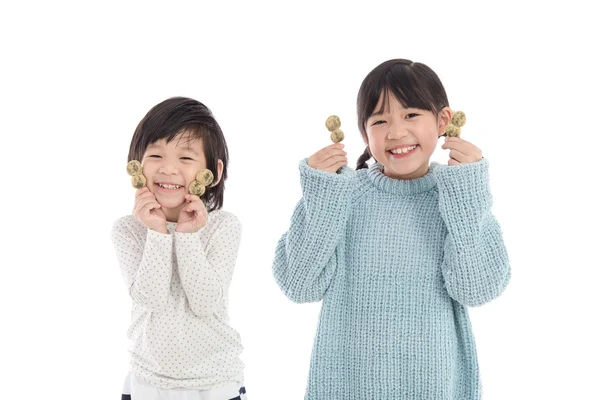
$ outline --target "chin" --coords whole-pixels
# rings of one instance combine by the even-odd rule
[[[422,164],[416,165],[389,165],[385,167],[389,174],[398,177],[411,177],[407,179],[413,179],[414,175],[417,174],[422,176],[427,173],[428,167],[424,168]],[[420,172],[422,168],[425,173],[421,174]]]
[[[183,198],[179,200],[174,199],[162,200],[157,199],[158,203],[164,208],[168,209],[172,209],[176,208],[180,206],[185,203],[185,198]]]

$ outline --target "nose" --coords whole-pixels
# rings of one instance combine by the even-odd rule
[[[167,160],[164,160],[161,164],[158,170],[158,173],[161,174],[169,175],[173,175],[177,174],[177,167],[171,162]]]
[[[400,139],[408,135],[408,130],[406,126],[404,124],[400,123],[396,123],[394,124],[390,124],[389,128],[388,135],[387,135],[390,140]]]

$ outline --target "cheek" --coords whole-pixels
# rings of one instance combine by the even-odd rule
[[[379,134],[373,130],[367,130],[368,145],[372,154],[375,155],[375,154],[385,150],[385,139],[383,135]]]
[[[142,164],[142,169],[143,173],[146,178],[151,178],[157,174],[159,169],[160,169],[160,162],[157,160],[148,160],[148,161]]]
[[[196,172],[190,171],[192,170],[186,170],[182,175],[186,183],[187,184],[191,183],[195,178]]]
[[[433,153],[438,144],[439,139],[437,135],[434,131],[434,133],[426,135],[425,136],[421,138],[420,143],[421,146],[424,151],[430,154]]]
[[[187,182],[190,183],[194,180],[195,180],[196,176],[197,173],[203,170],[204,169],[197,165],[187,165],[184,170],[184,175]]]
[[[386,150],[385,149],[385,145],[374,142],[376,143],[370,145],[371,156],[372,155],[377,161],[384,159],[385,157]]]

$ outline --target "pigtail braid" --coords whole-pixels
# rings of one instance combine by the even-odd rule
[[[362,169],[364,168],[368,168],[367,161],[372,157],[368,145],[363,153],[359,158],[358,157],[356,170]]]

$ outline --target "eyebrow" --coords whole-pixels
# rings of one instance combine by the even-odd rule
[[[186,151],[190,152],[195,155],[198,156],[200,155],[191,147],[189,146],[187,147],[183,147],[182,149]]]
[[[199,154],[190,146],[183,147],[182,145],[182,147],[178,147],[179,150],[187,151],[197,156],[199,156]],[[150,145],[146,148],[149,150],[155,150],[162,149],[163,147],[155,143]]]
[[[384,111],[386,110],[382,109],[379,111],[374,112],[367,118],[378,117],[376,116],[381,116],[384,114],[389,113],[389,111]],[[419,108],[417,107],[406,107],[402,106],[403,111],[412,110],[419,110]]]

